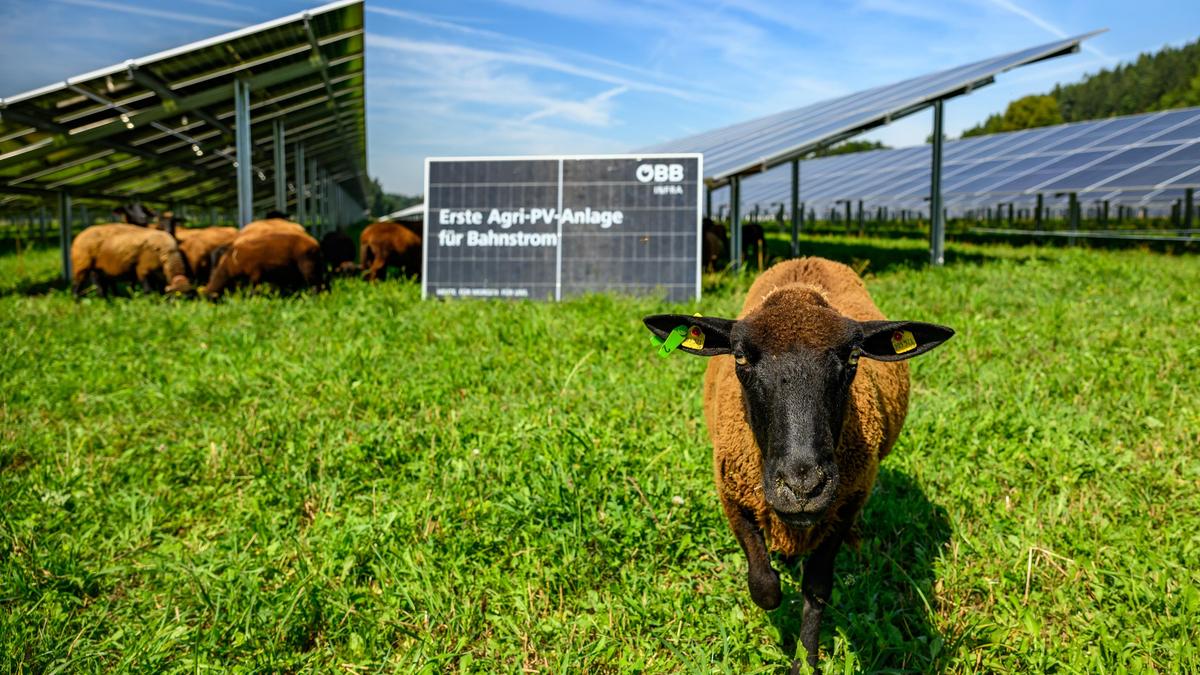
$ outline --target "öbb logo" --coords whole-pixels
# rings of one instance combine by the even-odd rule
[[[682,164],[640,164],[636,170],[636,176],[638,180],[643,183],[656,182],[681,182],[684,178],[684,168]]]

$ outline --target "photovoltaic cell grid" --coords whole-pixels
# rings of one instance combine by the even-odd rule
[[[943,150],[943,201],[953,211],[1000,203],[1033,204],[1040,193],[1048,200],[1065,193],[1076,193],[1081,201],[1107,201],[1132,206],[1163,204],[1179,199],[1185,189],[1200,187],[1200,108],[1189,108],[948,141]],[[927,145],[906,148],[850,154],[801,162],[800,200],[810,209],[840,208],[839,202],[863,200],[872,208],[928,209],[930,150]],[[746,180],[742,186],[743,208],[776,208],[778,204],[790,205],[791,167],[781,167]],[[714,195],[714,206],[719,205],[726,195]]]
[[[995,75],[1013,68],[1076,51],[1080,42],[1097,33],[1087,33],[954,68],[787,111],[646,148],[645,152],[700,152],[704,154],[706,177],[717,185],[732,176],[774,166],[816,148],[894,120],[922,109],[937,100],[960,94],[990,83]]]
[[[552,299],[608,291],[637,294],[660,293],[674,302],[699,298],[701,162],[695,155],[679,157],[538,158],[430,159],[427,166],[427,212],[423,275],[426,297],[486,297]],[[677,181],[644,181],[636,178],[640,164],[679,164],[683,170]],[[621,213],[622,223],[557,221],[568,210],[575,214],[591,212]],[[538,209],[538,222],[494,223],[492,213],[532,213]],[[495,243],[488,232],[501,236],[536,235],[526,243]],[[452,214],[477,213],[479,222],[472,224],[455,223]],[[548,210],[556,215],[551,221],[543,216]]]
[[[77,76],[46,87],[0,99],[0,204],[66,192],[76,199],[116,200],[137,199],[184,204],[225,206],[236,202],[234,80],[241,80],[251,89],[252,161],[260,209],[273,205],[273,122],[282,122],[286,131],[285,145],[304,143],[307,159],[325,170],[361,203],[367,199],[363,3],[359,0],[340,0],[314,9]]]

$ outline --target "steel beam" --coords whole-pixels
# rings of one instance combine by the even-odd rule
[[[115,115],[107,122],[72,134],[70,128],[58,133],[48,143],[14,151],[0,157],[0,168],[26,161],[57,151],[69,145],[97,143],[113,135],[128,132],[126,124]],[[129,112],[127,116],[134,125],[139,127],[203,107],[228,100],[233,87],[228,83],[202,92],[148,108]],[[246,83],[251,90],[268,87],[317,72],[323,67],[321,61],[307,60],[248,77],[240,81]],[[0,111],[0,118],[10,118],[26,123],[15,116],[13,106]],[[26,116],[41,119],[41,114],[32,113]]]
[[[251,157],[252,140],[250,130],[250,89],[247,83],[236,79],[234,86],[236,142],[237,171],[238,215],[238,227],[244,227],[253,220],[253,191]]]
[[[931,242],[930,249],[932,265],[939,266],[944,264],[945,232],[944,214],[942,204],[942,169],[943,147],[943,127],[944,101],[940,99],[933,104],[933,122],[930,199],[930,218],[931,226],[930,230]]]
[[[1195,209],[1194,188],[1188,188],[1185,190],[1184,207],[1185,209],[1183,221],[1184,228],[1191,229],[1193,225]]]

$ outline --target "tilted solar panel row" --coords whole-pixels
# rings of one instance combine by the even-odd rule
[[[1131,205],[1162,204],[1180,198],[1185,189],[1200,187],[1200,108],[1189,108],[948,141],[944,147],[942,183],[946,207],[960,209],[1000,203],[1033,204],[1040,193],[1046,200],[1074,193],[1082,200],[1106,200]],[[846,200],[869,202],[871,206],[901,209],[928,208],[930,152],[928,145],[819,158],[801,162],[800,200],[815,210],[831,208]],[[742,186],[743,210],[790,204],[791,176],[789,167],[783,167],[746,179]],[[726,198],[722,195],[713,197],[718,206]]]
[[[770,168],[808,151],[889,122],[927,107],[937,100],[960,94],[990,83],[996,74],[1018,67],[1078,50],[1080,42],[1096,33],[1087,33],[953,68],[794,109],[642,149],[643,152],[702,152],[705,156],[705,172],[710,184],[720,184],[735,175],[751,173]]]

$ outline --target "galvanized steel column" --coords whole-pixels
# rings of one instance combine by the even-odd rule
[[[287,193],[286,154],[284,142],[285,138],[285,131],[282,121],[277,119],[273,125],[274,160],[275,196],[275,209],[281,212],[287,213]]]
[[[318,208],[317,189],[317,160],[308,160],[308,172],[306,176],[308,180],[308,222],[304,224],[308,228],[308,232],[317,233],[317,220],[320,215],[320,209]]]
[[[251,156],[252,144],[250,120],[250,92],[248,84],[240,80],[234,80],[236,143],[236,160],[238,195],[238,226],[243,227],[253,220],[253,193],[251,171]]]
[[[72,267],[70,253],[72,241],[71,216],[71,199],[68,193],[64,191],[58,193],[58,208],[60,249],[64,281],[70,284],[72,280]]]
[[[731,243],[730,260],[731,267],[735,272],[740,270],[742,250],[741,241],[740,181],[740,177],[734,176],[730,183],[730,239]]]
[[[943,108],[945,103],[941,100],[936,100],[933,107],[933,127],[931,169],[930,206],[931,238],[931,265],[944,265],[945,230],[944,216],[942,204],[942,180],[943,130]]]
[[[800,208],[799,200],[800,188],[800,163],[798,159],[792,160],[791,185],[791,255],[794,259],[799,256]]]
[[[294,157],[294,176],[296,195],[296,221],[303,226],[307,218],[305,196],[306,186],[304,146],[300,144],[296,144],[293,151]]]

